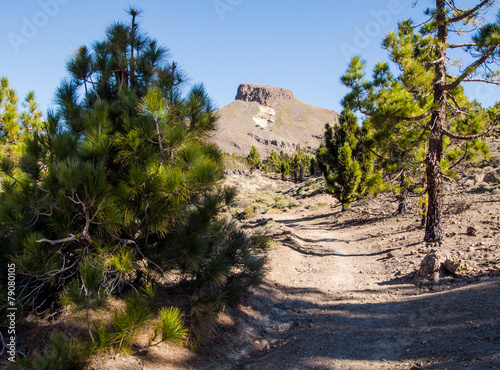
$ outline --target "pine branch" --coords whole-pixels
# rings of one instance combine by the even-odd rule
[[[447,21],[447,23],[455,23],[460,21],[470,16],[480,9],[492,0],[483,0],[482,2],[475,7],[468,11],[469,12],[464,13],[461,15],[454,18],[449,18]],[[448,3],[446,0],[445,1]]]
[[[159,118],[154,118],[155,122],[158,139],[159,147],[160,151],[160,155],[159,168],[161,167],[164,159],[164,151],[162,142],[161,133],[159,126]]]
[[[460,9],[456,8],[454,4],[449,2],[448,0],[445,0],[445,3],[454,11],[458,13],[462,12],[461,11]]]
[[[452,49],[454,48],[471,47],[476,47],[479,45],[476,43],[463,43],[459,44],[448,44],[448,46],[447,47]]]
[[[480,133],[472,135],[463,135],[455,134],[444,128],[445,127],[441,128],[442,133],[443,133],[453,139],[460,140],[472,140],[483,136],[491,132],[498,122],[500,118],[500,116],[499,116],[491,123],[490,127]]]
[[[397,116],[394,118],[401,120],[415,122],[419,121],[424,118],[428,117],[433,111],[433,109],[430,109],[424,113],[420,115],[415,117],[411,117]]]
[[[464,82],[479,82],[491,84],[498,85],[500,85],[500,81],[491,80],[479,78],[467,78],[462,81]]]
[[[165,275],[165,271],[159,266],[157,264],[146,257],[145,256],[140,249],[136,242],[132,240],[126,240],[127,244],[134,244],[137,250],[143,259],[144,259],[155,266],[155,267],[159,269],[160,272],[164,275]],[[121,240],[124,240],[122,239],[118,238]]]
[[[460,159],[456,162],[451,165],[449,169],[451,170],[456,167],[461,163],[467,158],[467,155],[471,152],[468,149],[468,144],[470,143],[466,143],[466,147],[462,149],[464,149],[464,153]]]
[[[454,104],[456,106],[453,106],[447,99],[446,101],[449,106],[459,113],[465,114],[468,115],[469,113],[462,108],[458,103],[455,98],[452,94],[450,94],[446,96],[448,97],[449,96]]]
[[[460,76],[453,82],[449,84],[443,85],[440,87],[444,90],[451,90],[458,86],[465,79],[470,75],[482,64],[493,54],[496,48],[497,47],[494,47],[489,49],[487,53],[483,54],[481,58],[477,60],[466,68],[464,73]]]

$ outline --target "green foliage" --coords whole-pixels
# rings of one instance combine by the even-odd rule
[[[248,163],[245,156],[241,156],[233,153],[223,153],[222,157],[223,161],[224,169],[230,169],[247,170],[248,168]]]
[[[280,171],[281,159],[279,155],[273,150],[272,150],[271,154],[268,156],[266,160],[264,165],[264,169],[266,173],[272,172],[275,173],[279,173]]]
[[[290,164],[290,163],[283,161],[282,160],[280,167],[280,171],[282,178],[283,181],[285,181],[290,174],[291,169]]]
[[[351,111],[347,110],[341,113],[340,124],[336,124],[333,128],[326,123],[325,130],[325,143],[317,151],[316,159],[320,170],[325,178],[326,182],[328,186],[327,190],[336,197],[341,204],[343,209],[349,207],[349,204],[358,197],[358,189],[361,183],[362,177],[361,166],[360,162],[363,150],[356,135],[359,130],[357,123],[357,119]]]
[[[255,146],[252,146],[248,156],[247,157],[247,161],[251,172],[252,171],[258,169],[262,168],[262,162],[260,158],[260,155],[257,150]]]
[[[184,342],[187,338],[188,330],[182,318],[182,313],[179,308],[175,307],[164,307],[160,309],[158,314],[159,318],[159,322],[155,328],[154,335],[150,342],[151,344],[160,335],[160,342],[167,341],[180,343]]]
[[[318,170],[316,159],[313,157],[311,158],[310,159],[309,172],[311,176],[314,176]]]
[[[414,124],[399,120],[387,113],[389,107],[395,105],[395,100],[405,95],[390,73],[387,63],[378,63],[373,72],[374,80],[370,82],[365,80],[364,63],[359,57],[354,57],[351,62],[348,69],[342,78],[343,83],[352,90],[344,97],[343,104],[353,110],[357,110],[366,115],[363,124],[363,129],[367,131],[365,146],[369,149],[365,152],[371,156],[371,160],[367,158],[363,163],[371,165],[372,169],[363,169],[363,173],[377,173],[377,167],[383,168],[388,176],[395,177],[398,182],[391,185],[400,200],[400,210],[406,207],[406,193],[420,191],[418,184],[422,182],[424,174],[422,160],[425,148],[424,143],[425,135]],[[398,114],[412,114],[421,110],[418,106],[407,102],[405,107],[399,107]],[[384,187],[381,176],[373,176],[366,182],[374,184],[370,188],[380,189]],[[391,94],[386,93],[389,88],[395,89]],[[362,96],[366,100],[359,100]]]
[[[222,220],[218,213],[235,197],[235,189],[217,187],[223,176],[222,152],[206,140],[213,130],[216,119],[212,102],[202,85],[186,86],[185,77],[176,63],[167,59],[167,49],[139,29],[134,10],[131,23],[116,22],[109,26],[103,39],[78,49],[67,63],[68,76],[56,91],[57,110],[48,113],[46,122],[40,123],[33,95],[29,95],[22,116],[12,110],[14,95],[3,78],[0,103],[10,108],[9,112],[0,108],[0,113],[16,124],[1,127],[0,145],[8,147],[0,156],[0,267],[11,261],[16,263],[19,300],[30,312],[35,313],[57,305],[59,295],[63,303],[85,312],[89,334],[94,341],[91,323],[91,312],[102,307],[109,293],[122,294],[128,289],[140,290],[146,279],[152,280],[168,271],[179,274],[190,286],[186,293],[193,302],[207,296],[225,296],[237,283],[244,291],[260,279],[264,259],[255,248],[255,242],[230,221]],[[110,343],[110,335],[118,335],[120,347],[127,348],[136,331],[150,316],[151,312],[130,297],[124,312],[116,314],[112,329],[98,329],[99,343]],[[4,155],[10,151],[21,155]]]
[[[498,61],[491,56],[496,54],[500,45],[498,22],[482,24],[483,15],[490,15],[495,6],[494,2],[478,2],[476,7],[469,9],[457,9],[453,3],[436,1],[436,8],[426,11],[430,19],[419,28],[410,20],[400,21],[397,31],[389,33],[383,41],[383,46],[398,69],[399,75],[392,75],[388,63],[380,62],[374,67],[372,80],[365,79],[364,63],[360,57],[353,58],[341,81],[350,90],[342,101],[344,107],[359,112],[374,130],[374,149],[377,153],[379,165],[399,182],[394,189],[400,196],[400,210],[407,192],[419,192],[425,180],[428,197],[428,206],[425,241],[438,242],[443,236],[441,219],[443,204],[442,177],[443,173],[453,176],[454,164],[488,150],[486,145],[479,138],[487,132],[487,128],[498,122],[498,106],[485,111],[478,103],[467,98],[462,85],[466,82],[474,81],[498,84]],[[449,53],[453,53],[455,59],[451,59]]]
[[[116,331],[116,337],[118,344],[118,350],[124,351],[126,352],[130,350],[130,345],[134,340],[137,333],[138,329],[145,325],[152,317],[151,309],[144,299],[142,295],[134,292],[127,297],[125,301],[125,308],[123,311],[115,313],[113,317],[113,326]]]
[[[56,332],[51,336],[49,344],[43,353],[38,355],[32,359],[21,359],[17,361],[15,368],[20,369],[53,370],[54,369],[83,369],[91,353],[91,348],[84,343],[76,339],[71,339],[61,332]]]
[[[295,182],[302,182],[305,173],[310,167],[310,158],[300,149],[299,145],[295,153],[292,157],[290,168],[293,177]]]
[[[18,99],[14,90],[10,85],[6,77],[2,77],[0,80],[0,144],[2,149],[7,148],[6,144],[14,144],[19,140],[20,132],[19,114],[17,111],[17,107]]]
[[[74,280],[66,286],[61,298],[61,303],[65,305],[72,305],[76,311],[85,311],[87,326],[90,337],[94,343],[95,340],[91,330],[90,311],[102,309],[107,306],[108,294],[101,286],[102,281],[104,274],[104,267],[98,262],[94,262],[88,256],[79,263],[79,271],[80,277]]]
[[[314,174],[316,165],[312,158],[302,151],[299,144],[291,158],[288,154],[284,154],[279,155],[273,150],[270,156],[265,160],[264,169],[266,173],[272,172],[281,174],[283,182],[291,173],[295,182],[302,182],[305,175],[309,173]]]

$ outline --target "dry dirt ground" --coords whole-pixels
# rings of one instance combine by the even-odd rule
[[[227,183],[237,185],[240,191],[239,205],[256,211],[243,221],[249,232],[265,229],[272,239],[264,284],[253,290],[245,302],[234,308],[227,308],[219,319],[219,328],[207,345],[205,353],[197,354],[179,347],[164,345],[137,356],[116,355],[94,363],[93,369],[391,369],[500,369],[500,195],[490,192],[475,192],[468,188],[448,188],[443,226],[448,237],[437,247],[440,260],[448,259],[460,265],[454,275],[441,271],[428,279],[415,282],[415,274],[430,248],[424,244],[418,205],[414,199],[410,201],[410,212],[403,216],[393,214],[397,207],[392,196],[384,195],[357,202],[347,212],[341,212],[330,195],[320,194],[304,197],[300,194],[313,194],[322,180],[312,180],[300,186],[255,174],[228,175]],[[263,201],[262,194],[275,199],[276,203]],[[245,213],[235,208],[233,214]],[[476,232],[470,232],[471,225]]]
[[[397,206],[391,197],[383,196],[355,203],[350,211],[342,213],[340,207],[331,208],[332,198],[325,194],[296,200],[297,206],[285,212],[257,215],[249,224],[267,228],[275,241],[269,253],[268,273],[263,285],[255,290],[244,306],[227,314],[224,332],[219,335],[224,352],[213,346],[214,361],[211,368],[273,369],[469,369],[500,368],[500,196],[489,193],[477,194],[454,190],[447,196],[444,228],[448,236],[437,254],[461,264],[455,275],[443,273],[415,284],[415,274],[430,247],[421,242],[423,236],[417,204],[412,201],[409,214],[402,216],[393,214]],[[472,237],[466,233],[469,226],[474,226],[478,234]],[[245,336],[251,339],[246,347],[234,344],[243,342]],[[262,185],[265,181],[254,176],[250,181]],[[243,184],[245,179],[237,179],[238,183]]]

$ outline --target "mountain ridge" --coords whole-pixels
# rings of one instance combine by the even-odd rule
[[[239,85],[236,96],[235,101],[217,110],[218,119],[212,141],[218,145],[224,152],[245,155],[249,153],[251,146],[255,146],[261,156],[266,157],[274,150],[281,154],[292,154],[299,145],[305,151],[312,152],[319,146],[323,138],[324,127],[326,123],[333,124],[338,122],[338,113],[332,110],[308,104],[296,99],[291,90],[283,88],[264,85],[243,83]]]

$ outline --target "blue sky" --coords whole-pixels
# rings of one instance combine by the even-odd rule
[[[170,49],[171,58],[177,62],[189,76],[192,83],[202,82],[217,106],[221,107],[233,101],[239,82],[256,83],[290,88],[297,98],[307,103],[339,111],[341,99],[346,91],[340,84],[339,80],[352,54],[359,53],[367,60],[369,71],[378,60],[387,60],[387,55],[381,48],[381,42],[387,31],[395,29],[398,21],[410,17],[418,20],[423,19],[422,9],[432,6],[432,0],[419,0],[413,9],[414,0],[363,0],[345,1],[323,0],[304,1],[290,0],[147,0],[140,1],[103,0],[24,0],[3,2],[0,17],[0,76],[6,76],[21,98],[30,90],[34,90],[43,111],[51,105],[55,89],[66,75],[65,63],[77,47],[102,39],[107,25],[116,20],[130,21],[124,10],[131,5],[143,9],[140,21],[142,29]],[[468,89],[469,96],[478,98],[485,106],[493,104],[499,95],[500,89],[472,87]]]

